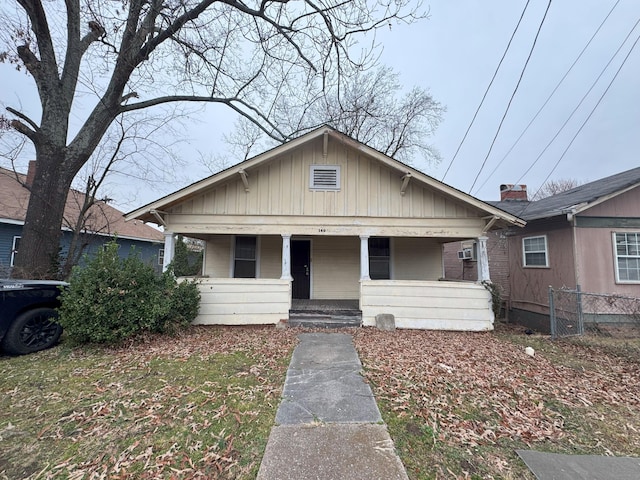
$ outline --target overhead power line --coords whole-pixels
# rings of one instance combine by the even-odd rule
[[[486,89],[482,98],[465,133],[452,158],[444,174],[440,181],[444,181],[457,156],[471,129],[482,106],[506,56],[508,52],[525,14],[531,0],[527,0],[527,1],[514,30],[511,36],[503,54],[496,68],[489,84]]]
[[[551,145],[561,133],[594,88],[611,64],[629,38],[640,22],[640,19],[638,19],[607,63],[603,68],[600,73],[592,83],[590,87],[570,114],[552,138],[543,149],[533,162],[515,183],[519,184],[522,180],[533,168]]]
[[[620,0],[617,0],[606,16],[602,21],[584,47],[575,59],[569,68],[546,99],[545,101],[536,113],[531,119],[515,141],[484,181],[478,188],[479,192],[493,176],[497,170],[503,163],[523,137],[528,130],[541,113],[580,59],[591,44],[594,39],[611,15],[620,2]]]
[[[531,57],[537,43],[538,38],[546,18],[552,2],[552,0],[549,1],[533,42],[517,83],[510,98],[495,135],[492,141],[488,151],[478,172],[469,191],[471,193],[491,153],[506,117],[508,113],[513,100],[518,90]]]
[[[534,197],[555,171],[578,136],[589,121],[616,79],[634,49],[640,40],[640,34],[634,42],[615,74],[591,111],[571,140],[563,152],[554,165],[552,169],[546,177],[538,190],[534,195]],[[529,206],[527,205],[523,211]]]

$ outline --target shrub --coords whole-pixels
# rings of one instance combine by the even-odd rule
[[[190,323],[197,315],[200,296],[195,282],[178,283],[170,271],[159,275],[134,253],[125,258],[119,258],[117,242],[113,241],[108,244],[91,259],[87,259],[84,267],[74,267],[70,279],[70,286],[61,294],[60,322],[69,338],[76,343],[115,343],[142,332],[171,332]]]

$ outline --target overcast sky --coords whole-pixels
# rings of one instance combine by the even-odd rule
[[[417,162],[413,165],[441,181],[448,168],[444,182],[484,200],[498,200],[500,183],[527,183],[531,195],[547,179],[575,179],[583,183],[640,166],[640,46],[636,46],[622,66],[623,61],[640,34],[638,26],[623,45],[624,39],[640,19],[640,0],[553,0],[525,72],[490,154],[490,147],[522,71],[549,0],[531,0],[519,29],[474,124],[454,161],[454,156],[493,75],[526,4],[526,0],[435,0],[430,2],[430,19],[409,26],[395,26],[377,35],[384,50],[380,61],[394,68],[408,89],[415,85],[429,88],[432,96],[448,108],[443,121],[431,142],[442,154],[442,162],[434,167]],[[233,116],[220,105],[204,109],[202,121],[191,128],[188,134],[193,151],[183,149],[186,161],[194,158],[197,151],[217,151],[222,132],[231,128]],[[4,105],[37,104],[37,98],[27,99],[26,94],[36,95],[23,74],[16,74],[10,65],[0,64],[1,83],[0,102]],[[133,209],[205,176],[207,172],[195,163],[176,184],[143,189],[135,198],[123,189],[118,205],[125,210]],[[588,48],[547,105],[510,153],[506,154],[557,85],[616,3],[616,7]],[[567,151],[569,144],[589,115],[621,65],[621,71],[600,104]],[[612,58],[611,64],[563,130],[562,126]],[[556,134],[556,140],[542,153]]]

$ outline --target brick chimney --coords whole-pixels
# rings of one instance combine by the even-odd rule
[[[36,171],[36,162],[35,160],[31,160],[30,162],[29,160],[28,170],[25,183],[27,187],[31,187],[32,186]]]
[[[500,201],[509,201],[513,200],[518,201],[528,201],[527,192],[527,185],[502,184],[500,187]]]

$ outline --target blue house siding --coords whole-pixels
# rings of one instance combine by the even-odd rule
[[[5,223],[0,223],[0,278],[7,278],[11,268],[11,260],[13,244],[13,240],[15,236],[20,236],[22,231],[22,225],[9,224]]]
[[[134,252],[146,263],[154,267],[157,272],[161,272],[163,266],[158,263],[158,257],[160,249],[164,248],[164,244],[160,242],[155,242],[129,239],[125,238],[118,238],[116,242],[120,245],[119,254],[121,258],[126,258],[130,253]],[[0,223],[0,278],[9,278],[11,269],[11,259],[13,240],[15,236],[21,236],[22,232],[22,225],[18,225],[5,223]],[[85,239],[89,244],[83,252],[90,257],[111,239],[105,236],[88,235]],[[66,256],[72,236],[72,232],[63,232],[61,240],[61,255]]]

